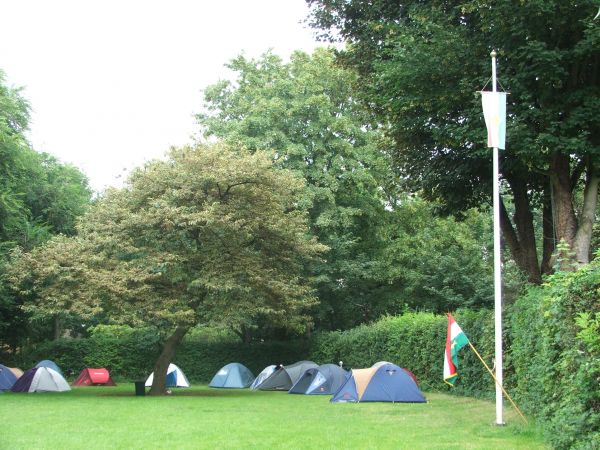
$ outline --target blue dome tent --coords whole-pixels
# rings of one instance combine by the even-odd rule
[[[223,367],[218,371],[210,382],[209,387],[216,388],[249,388],[254,380],[254,376],[248,368],[239,363],[230,363]]]
[[[43,360],[36,364],[35,368],[43,367],[51,369],[57,372],[63,377],[64,377],[64,373],[62,371],[56,363],[50,360]]]

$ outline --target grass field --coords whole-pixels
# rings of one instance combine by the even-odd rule
[[[21,394],[7,393],[0,395],[0,445],[1,449],[151,449],[158,448],[181,449],[302,448],[331,449],[545,449],[540,433],[532,426],[524,427],[510,410],[506,412],[507,427],[494,427],[494,403],[434,393],[427,394],[428,404],[393,404],[385,403],[329,404],[329,396],[306,396],[275,392],[255,392],[247,390],[214,390],[204,386],[174,391],[170,397],[134,397],[134,384],[122,384],[113,388],[95,387],[77,388],[67,393]]]

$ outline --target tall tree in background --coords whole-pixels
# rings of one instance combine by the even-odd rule
[[[298,205],[304,185],[302,180],[288,171],[274,169],[271,160],[260,151],[252,155],[220,146],[173,149],[167,160],[153,162],[135,171],[124,189],[110,191],[92,207],[81,223],[78,236],[71,238],[57,237],[30,253],[14,252],[9,278],[13,287],[31,298],[30,310],[38,314],[55,314],[61,310],[90,318],[102,313],[116,323],[155,325],[163,335],[164,349],[156,362],[151,394],[164,394],[167,368],[185,334],[193,325],[209,323],[227,325],[247,317],[263,316],[277,325],[303,331],[311,323],[307,311],[315,302],[308,267],[326,249],[310,236],[306,214]]]
[[[0,343],[15,349],[26,332],[26,317],[21,309],[22,299],[8,290],[1,277],[7,255],[16,245],[27,251],[44,242],[54,234],[72,235],[75,231],[75,219],[84,212],[90,201],[91,195],[87,179],[78,169],[70,165],[61,163],[48,154],[39,153],[30,148],[24,134],[28,127],[29,117],[29,107],[27,101],[23,98],[19,89],[8,87],[5,82],[4,74],[0,69]]]
[[[374,318],[369,312],[381,295],[380,274],[376,273],[384,242],[377,230],[387,219],[384,209],[385,201],[393,202],[393,189],[388,189],[389,164],[384,154],[378,147],[385,149],[381,136],[369,126],[371,119],[354,97],[356,78],[353,73],[335,66],[333,50],[318,49],[311,55],[296,51],[287,63],[269,52],[255,60],[239,56],[227,65],[235,74],[235,81],[222,81],[205,89],[205,112],[197,116],[205,137],[216,137],[254,152],[261,149],[272,151],[276,166],[296,172],[306,180],[307,195],[303,203],[309,209],[311,229],[320,241],[330,248],[325,262],[316,268],[321,306],[316,320],[319,326],[346,327]],[[348,323],[342,317],[353,317]]]
[[[472,0],[468,1],[326,0],[306,0],[312,8],[310,21],[324,39],[344,39],[348,45],[339,55],[340,61],[358,71],[361,83],[356,85],[364,101],[388,129],[396,144],[395,159],[398,176],[411,188],[421,190],[428,199],[441,201],[449,212],[457,213],[489,201],[491,190],[491,157],[484,145],[485,133],[477,90],[484,86],[489,74],[489,53],[493,46],[498,49],[500,81],[509,92],[507,150],[502,153],[502,174],[512,201],[502,204],[501,216],[503,236],[516,262],[532,282],[540,282],[542,274],[551,271],[551,256],[557,242],[563,239],[571,246],[580,265],[587,263],[592,252],[590,245],[596,210],[600,172],[600,23],[592,20],[597,10],[597,1],[532,0],[528,2]],[[542,243],[536,242],[535,210],[542,211]],[[582,198],[579,208],[575,200],[579,192]]]

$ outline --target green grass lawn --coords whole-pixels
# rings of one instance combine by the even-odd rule
[[[497,427],[493,425],[495,415],[494,404],[490,402],[435,393],[427,393],[428,404],[394,404],[386,403],[330,404],[328,396],[306,396],[275,392],[257,392],[246,390],[214,390],[204,386],[174,391],[170,397],[134,397],[134,384],[122,384],[114,388],[77,388],[67,393],[23,394],[4,393],[0,395],[0,449],[84,449],[186,449],[210,448],[229,449],[251,448],[380,449],[536,449],[546,448],[539,433],[534,426],[525,427],[511,410],[506,412],[507,427]]]

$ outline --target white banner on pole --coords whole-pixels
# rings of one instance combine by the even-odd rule
[[[506,123],[506,92],[481,91],[482,97],[482,104],[486,126],[488,133],[488,139],[487,146],[501,149],[505,149]]]

